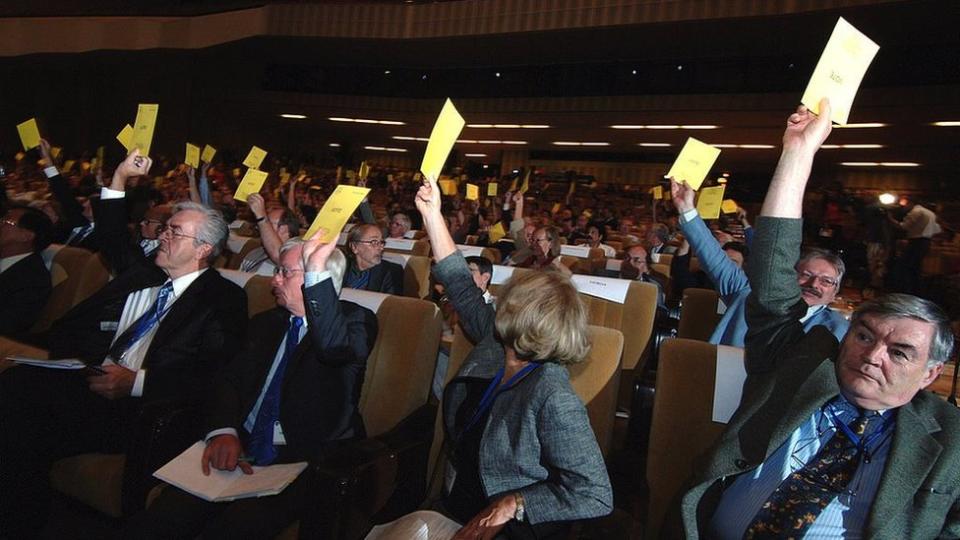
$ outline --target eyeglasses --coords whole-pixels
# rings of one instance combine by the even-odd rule
[[[19,227],[18,222],[11,219],[3,219],[0,223],[13,227]]]
[[[386,242],[381,239],[372,239],[368,240],[359,240],[354,243],[361,244],[367,244],[374,247],[381,247],[385,246]]]
[[[274,276],[280,274],[285,279],[290,279],[294,274],[304,272],[304,269],[292,269],[280,266],[274,268]]]
[[[178,230],[174,230],[172,226],[164,224],[158,230],[158,237],[168,233],[173,237],[178,238],[191,238],[189,239],[199,240],[198,237],[189,235],[183,233]]]
[[[836,287],[839,283],[838,279],[830,276],[814,274],[808,271],[800,271],[798,276],[802,282],[808,282],[812,279],[814,279],[822,285],[826,287]]]

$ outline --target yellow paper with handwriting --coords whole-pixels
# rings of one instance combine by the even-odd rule
[[[721,205],[721,212],[728,214],[732,214],[737,212],[738,204],[732,199],[724,199]]]
[[[465,124],[465,120],[456,109],[451,100],[447,99],[438,117],[431,133],[420,169],[426,177],[437,179],[450,152]]]
[[[131,148],[139,148],[142,156],[149,156],[159,107],[159,104],[139,104],[137,116],[133,127],[133,131],[131,139]]]
[[[686,181],[692,189],[698,190],[720,153],[720,149],[713,147],[694,138],[688,138],[676,160],[667,175],[679,182]]]
[[[852,105],[865,73],[879,49],[879,45],[875,43],[840,16],[837,22],[803,95],[800,102],[813,112],[819,115],[819,103],[822,97],[829,97],[831,108],[831,121],[843,125],[847,124]]]
[[[722,184],[721,186],[709,187],[705,188],[699,192],[697,203],[697,211],[703,219],[715,219],[719,218],[725,188]]]
[[[260,192],[268,174],[267,172],[249,168],[245,173],[234,195],[234,199],[242,202],[246,202],[249,195]]]
[[[26,151],[40,146],[40,135],[38,126],[35,118],[31,118],[17,125],[17,129],[24,149]]]
[[[217,151],[216,148],[212,147],[212,146],[208,144],[204,146],[204,147],[200,157],[201,161],[208,163],[212,163],[212,161]]]
[[[457,181],[452,180],[440,180],[439,183],[441,190],[441,194],[448,196],[456,196],[458,191]]]
[[[468,183],[466,186],[466,200],[479,200],[479,187],[476,185]]]
[[[369,174],[370,169],[366,161],[362,161],[357,175],[360,180],[366,180]]]
[[[267,151],[253,145],[248,154],[242,163],[245,166],[249,168],[258,169],[261,165],[267,154]]]
[[[195,168],[199,168],[200,154],[200,148],[197,146],[190,143],[186,143],[185,156],[185,163],[190,166]]]
[[[345,185],[338,185],[319,212],[310,227],[304,235],[303,239],[311,239],[321,228],[326,230],[322,238],[320,242],[327,243],[337,240],[341,231],[353,213],[369,192],[369,188]]]
[[[496,243],[506,235],[502,222],[498,222],[488,230],[488,236],[490,243]]]
[[[487,186],[487,196],[491,196],[492,197],[497,196],[498,192],[498,183],[494,182],[490,182]]]
[[[652,194],[654,200],[663,200],[663,191],[662,186],[657,185],[650,189],[650,193]]]
[[[132,149],[133,128],[130,124],[126,124],[122,130],[117,134],[116,138],[123,146],[127,150],[128,154]]]

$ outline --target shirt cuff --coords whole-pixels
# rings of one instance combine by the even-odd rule
[[[120,191],[111,189],[106,187],[101,187],[101,200],[116,199],[125,198],[125,191]]]
[[[204,437],[204,442],[207,443],[213,438],[220,435],[225,435],[229,434],[239,438],[237,430],[233,428],[222,428],[211,431]]]
[[[692,221],[699,215],[697,209],[693,208],[681,214],[681,221],[684,223],[688,223]]]
[[[131,397],[141,397],[143,393],[143,388],[145,379],[146,371],[145,369],[137,370],[135,379],[133,387],[131,391]]]
[[[320,272],[305,272],[304,277],[304,286],[308,288],[321,282],[332,277],[330,272],[325,270]]]
[[[47,178],[51,178],[60,174],[56,166],[49,166],[44,169],[44,172]]]

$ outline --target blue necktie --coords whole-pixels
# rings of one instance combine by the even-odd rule
[[[119,363],[128,349],[147,334],[166,312],[165,307],[168,299],[173,290],[172,282],[169,281],[162,286],[154,303],[148,310],[119,336],[109,350],[109,356]]]
[[[282,384],[286,365],[293,354],[299,342],[299,333],[304,320],[300,317],[292,317],[286,338],[284,352],[265,393],[250,436],[247,449],[257,465],[268,465],[276,459],[277,451],[273,441],[274,425],[279,419]]]

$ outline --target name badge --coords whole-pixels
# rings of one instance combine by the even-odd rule
[[[275,421],[273,428],[273,445],[286,445],[286,443],[282,427],[279,421]]]
[[[118,329],[119,325],[119,321],[100,321],[100,331],[110,331],[114,332]]]

